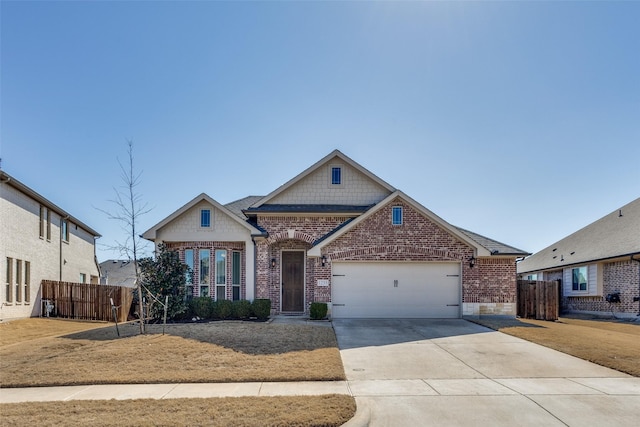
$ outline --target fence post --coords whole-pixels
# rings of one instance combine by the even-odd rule
[[[116,307],[113,302],[113,300],[114,299],[110,298],[111,308],[115,324],[118,337],[120,337],[118,326],[117,311]]]

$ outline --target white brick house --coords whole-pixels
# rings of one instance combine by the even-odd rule
[[[182,259],[194,269],[193,282],[188,284],[190,295],[232,299],[270,298],[277,313],[307,313],[312,302],[327,302],[334,317],[457,317],[482,314],[515,314],[516,282],[516,259],[528,255],[523,251],[451,225],[340,152],[336,150],[266,196],[251,196],[223,206],[205,194],[200,195],[143,234],[145,238],[178,250]]]
[[[3,171],[0,171],[0,277],[3,281],[0,291],[0,320],[37,316],[41,314],[40,286],[41,280],[51,280],[73,282],[98,283],[99,271],[95,254],[95,239],[101,235],[59,207]]]

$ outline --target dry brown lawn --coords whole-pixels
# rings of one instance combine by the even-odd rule
[[[472,320],[475,322],[507,334],[521,338],[589,361],[635,376],[640,376],[640,325],[636,324],[609,321],[577,319],[564,317],[555,322],[526,319],[501,319],[489,317]]]
[[[165,335],[161,335],[162,325],[148,325],[148,334],[140,336],[138,325],[128,324],[120,325],[121,338],[117,337],[114,325],[33,318],[0,324],[0,387],[9,387],[103,384],[284,381],[307,381],[344,380],[345,376],[334,333],[331,327],[305,325],[247,322],[216,322],[167,325]]]
[[[0,385],[4,387],[87,384],[322,380],[341,380],[345,378],[334,332],[329,326],[317,326],[240,322],[222,322],[167,325],[164,336],[160,325],[148,325],[148,335],[139,335],[139,326],[130,324],[120,325],[120,339],[113,324],[67,321],[56,319],[26,319],[0,324]],[[355,399],[345,395],[262,397],[151,400],[40,402],[0,405],[3,426],[41,425],[46,426],[123,426],[127,425],[154,426],[282,426],[340,426],[354,416],[356,408]]]
[[[26,404],[6,404],[0,405],[3,426],[146,426],[199,426],[228,427],[252,427],[275,426],[282,427],[305,426],[332,427],[341,425],[354,416],[356,407],[354,398],[344,395],[325,395],[310,397],[261,397],[151,400],[147,399],[120,401],[113,400],[105,401],[34,402]]]

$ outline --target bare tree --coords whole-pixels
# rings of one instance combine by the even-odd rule
[[[127,140],[128,148],[128,164],[123,164],[118,158],[118,163],[120,168],[122,185],[118,188],[114,187],[115,198],[108,201],[116,206],[115,212],[99,209],[102,212],[106,214],[109,219],[117,220],[122,224],[122,228],[126,233],[126,238],[120,241],[116,240],[114,245],[107,245],[111,250],[118,251],[130,261],[134,263],[135,278],[139,302],[140,333],[145,334],[145,318],[142,288],[138,263],[140,250],[144,248],[145,243],[137,232],[138,219],[152,209],[143,200],[141,195],[137,192],[136,188],[140,183],[141,172],[137,173],[134,168],[133,144],[132,140]]]

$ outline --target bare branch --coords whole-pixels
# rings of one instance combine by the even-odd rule
[[[132,140],[127,140],[127,154],[128,158],[125,164],[117,158],[117,162],[120,169],[121,184],[118,188],[114,187],[114,199],[107,200],[114,206],[114,212],[98,208],[96,209],[105,214],[108,218],[119,222],[127,237],[122,241],[117,241],[112,245],[101,245],[111,250],[119,252],[121,256],[133,261],[137,284],[140,309],[140,327],[141,333],[145,334],[144,319],[144,306],[142,298],[143,294],[141,286],[140,275],[138,267],[139,251],[145,247],[147,242],[141,239],[137,232],[139,218],[152,210],[147,203],[143,203],[142,195],[136,192],[136,188],[141,182],[142,172],[136,173],[134,167],[133,144]]]

